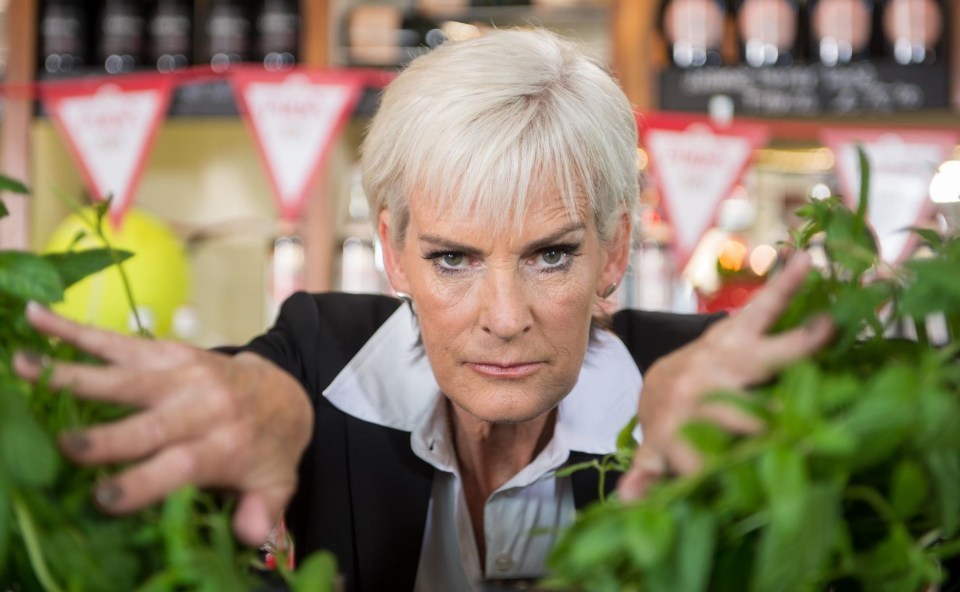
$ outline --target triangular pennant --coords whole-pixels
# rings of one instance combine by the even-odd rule
[[[684,267],[700,239],[714,221],[720,203],[729,196],[752,158],[755,149],[765,144],[769,136],[767,127],[759,124],[736,123],[721,126],[701,117],[658,113],[639,118],[641,141],[649,156],[654,180],[661,194],[665,215],[674,230],[674,247],[680,270]]]
[[[848,203],[855,207],[859,200],[860,188],[859,160],[856,149],[858,143],[864,147],[870,167],[870,174],[867,217],[876,234],[883,261],[895,264],[910,254],[917,237],[904,229],[916,225],[932,211],[933,203],[928,199],[930,183],[939,165],[949,158],[960,137],[957,132],[936,130],[827,129],[822,132],[824,143],[833,151],[841,190]]]
[[[359,80],[355,77],[343,73],[299,71],[292,73],[273,73],[249,70],[238,70],[232,77],[239,104],[256,143],[275,194],[280,214],[285,220],[292,221],[299,216],[311,184],[321,169],[331,146],[354,108],[361,90]]]
[[[158,75],[91,79],[67,83],[54,83],[41,88],[41,98],[55,125],[64,139],[78,166],[94,200],[104,200],[112,196],[110,217],[118,226],[133,201],[140,177],[160,120],[166,113],[173,84],[169,77]]]

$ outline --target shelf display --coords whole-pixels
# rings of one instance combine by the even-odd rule
[[[194,62],[193,15],[194,8],[192,0],[158,0],[147,24],[148,40],[148,63],[153,66],[160,72],[168,72],[185,68]]]

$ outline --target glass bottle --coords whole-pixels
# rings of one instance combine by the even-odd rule
[[[44,4],[39,23],[39,63],[42,70],[49,74],[62,74],[71,72],[89,63],[86,14],[79,0],[49,0]]]
[[[193,13],[194,9],[192,0],[157,0],[147,25],[148,37],[148,58],[151,65],[161,72],[167,72],[182,69],[191,64],[193,59]]]
[[[726,12],[726,4],[721,0],[666,0],[662,6],[661,25],[663,35],[667,42],[670,56],[676,66],[683,68],[717,65],[721,63],[721,48],[723,43]]]
[[[254,21],[257,41],[257,56],[267,70],[281,70],[291,68],[295,65],[299,51],[300,35],[300,17],[298,4],[297,0],[263,0]]]
[[[98,36],[98,57],[106,72],[112,74],[131,72],[143,63],[143,55],[145,47],[145,23],[142,10],[142,3],[130,0],[106,0],[99,19]]]

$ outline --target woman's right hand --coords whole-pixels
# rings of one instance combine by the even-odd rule
[[[79,397],[133,406],[139,410],[124,419],[60,435],[61,450],[74,462],[90,465],[132,461],[131,467],[97,484],[94,498],[107,513],[132,512],[155,502],[185,484],[236,491],[240,496],[233,523],[238,538],[251,545],[263,544],[297,486],[297,464],[312,435],[313,411],[305,391],[291,376],[257,354],[241,353],[233,357],[176,343],[125,336],[76,324],[32,302],[27,308],[27,319],[38,331],[63,340],[105,361],[105,366],[60,362],[52,363],[50,383],[55,388],[69,388]],[[44,371],[45,361],[22,352],[15,355],[14,368],[22,378],[36,382]]]
[[[756,420],[728,404],[703,400],[708,394],[719,390],[737,392],[770,379],[778,371],[790,363],[813,354],[827,343],[833,334],[833,323],[828,316],[818,317],[805,326],[774,335],[767,334],[802,284],[810,267],[810,257],[804,252],[796,252],[781,272],[757,293],[746,308],[714,324],[699,339],[661,359],[644,376],[644,383],[639,402],[638,417],[644,438],[636,453],[631,468],[617,484],[621,499],[634,499],[643,495],[650,485],[666,473],[688,474],[697,470],[701,463],[700,455],[679,435],[682,426],[694,419],[706,419],[734,432],[747,433],[760,429]]]

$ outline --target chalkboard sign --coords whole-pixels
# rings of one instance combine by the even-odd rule
[[[710,99],[723,94],[733,100],[737,113],[773,116],[803,116],[906,112],[950,106],[948,72],[944,64],[906,66],[864,62],[844,66],[830,67],[819,65],[807,65],[758,68],[743,66],[664,70],[660,77],[660,109],[674,111],[707,112]]]

